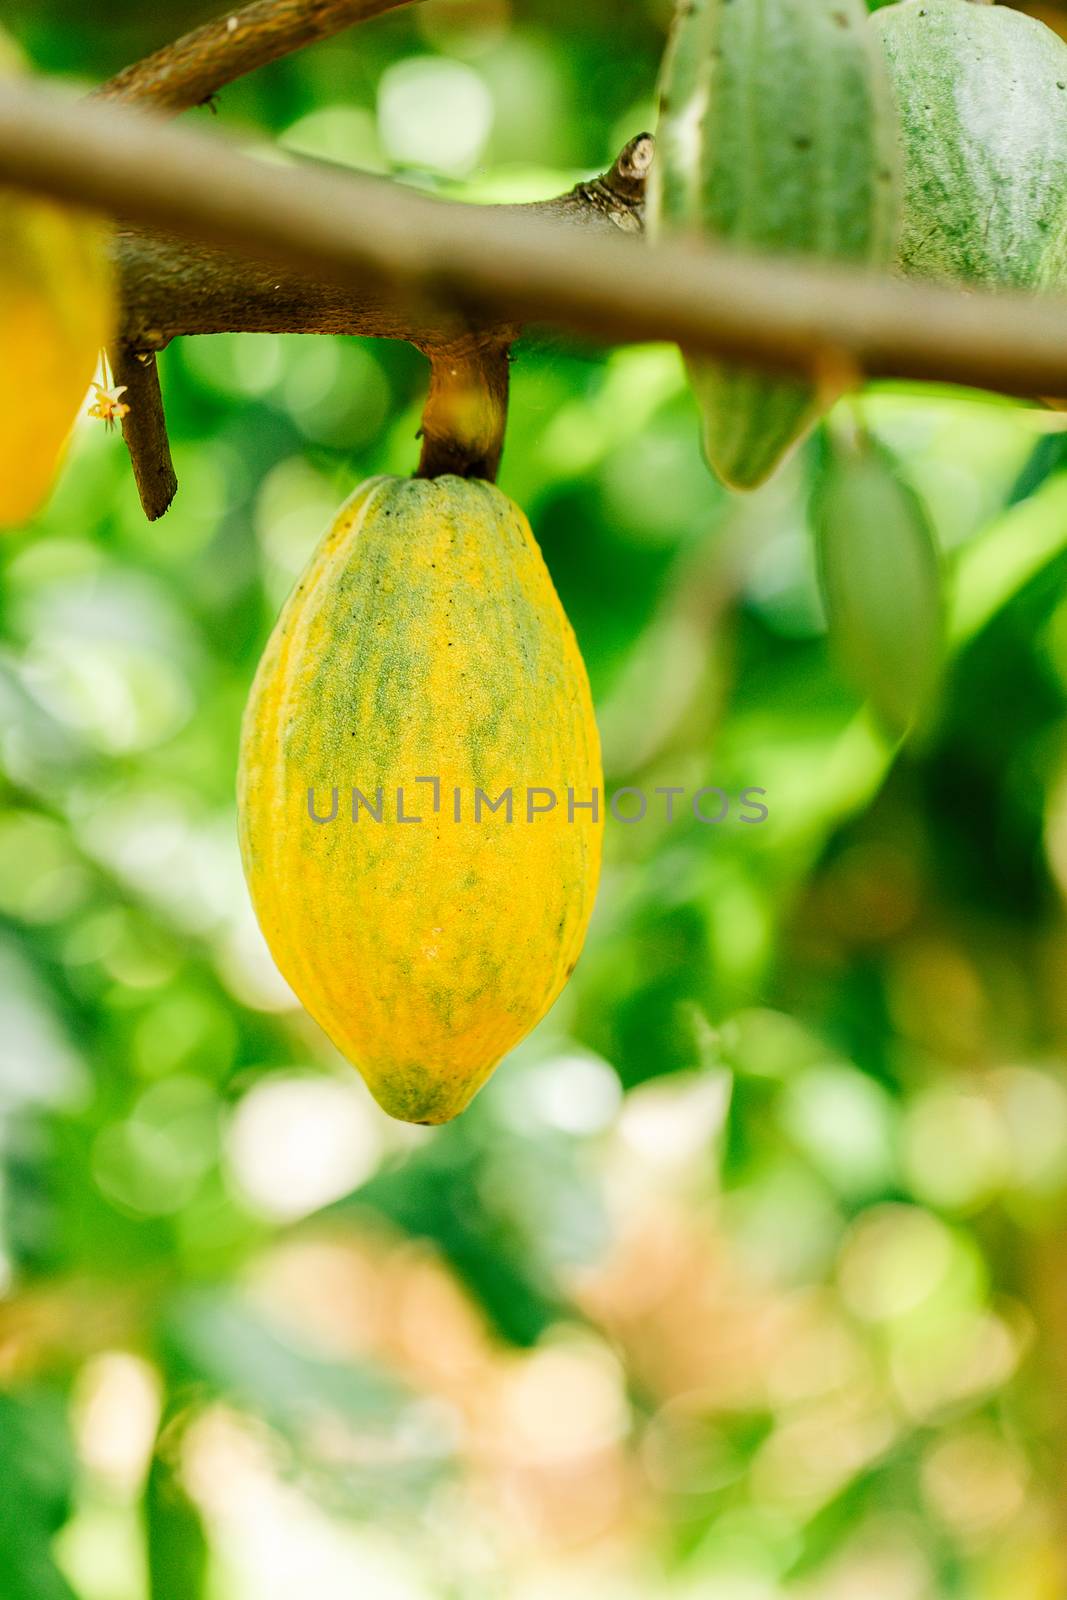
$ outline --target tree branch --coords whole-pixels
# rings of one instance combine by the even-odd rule
[[[137,350],[161,350],[176,336],[229,332],[292,332],[344,334],[403,339],[428,352],[452,346],[474,326],[510,343],[519,333],[519,321],[504,322],[498,317],[458,319],[450,305],[429,298],[398,300],[394,286],[378,279],[349,277],[346,282],[308,276],[308,271],[249,262],[233,252],[192,239],[128,228],[118,234],[116,252],[122,283],[122,339]],[[653,140],[646,134],[628,142],[608,172],[552,200],[519,206],[478,207],[476,216],[494,215],[504,227],[530,217],[570,228],[605,234],[642,232],[644,177],[652,162]],[[362,180],[378,199],[394,193],[393,187],[379,180]],[[458,218],[476,210],[471,206],[448,206]],[[442,203],[426,201],[437,212],[444,210]]]
[[[157,111],[175,113],[205,103],[223,86],[242,76],[311,43],[330,37],[350,26],[412,2],[408,0],[255,0],[244,8],[209,22],[141,61],[125,69],[95,91],[92,98],[138,102]]]
[[[373,283],[341,286],[308,279],[306,275],[245,261],[224,251],[173,236],[128,229],[118,235],[117,256],[122,286],[121,343],[130,352],[155,352],[181,335],[244,331],[327,333],[402,338],[430,356],[432,372],[419,471],[425,477],[444,472],[494,478],[502,449],[507,405],[507,350],[521,328],[495,318],[483,329],[428,301],[404,308]],[[522,207],[497,207],[505,216],[530,213],[560,224],[608,232],[641,230],[644,177],[651,163],[653,143],[647,134],[630,141],[607,173],[553,200]],[[175,487],[164,463],[169,461],[155,364],[137,371],[142,384],[123,427],[147,516],[152,520],[169,506]],[[457,406],[456,375],[462,369],[466,395],[474,396],[476,373],[481,373],[484,403],[468,412]],[[448,440],[445,430],[449,417],[458,429],[462,413],[465,427]],[[132,413],[143,410],[143,433]]]
[[[154,352],[138,354],[125,343],[117,342],[110,351],[110,362],[116,383],[126,387],[124,399],[129,409],[121,424],[142,506],[149,521],[155,520],[164,514],[174,499],[178,485],[171,455]]]
[[[123,71],[94,92],[92,98],[139,102],[158,112],[176,113],[209,100],[219,89],[243,75],[300,48],[404,4],[410,0],[257,0],[201,27]],[[112,353],[113,366],[125,375],[131,410],[123,422],[123,433],[145,514],[151,521],[166,512],[177,490],[155,355],[123,342]]]
[[[6,82],[0,89],[0,181],[164,229],[253,261],[277,263],[281,272],[259,267],[242,274],[261,326],[283,329],[309,321],[283,297],[300,284],[322,325],[408,338],[426,350],[476,332],[540,322],[614,342],[674,341],[696,354],[720,356],[770,370],[810,375],[842,361],[865,375],[946,381],[1031,396],[1067,392],[1067,307],[1057,298],[959,291],[879,277],[857,269],[739,255],[714,245],[661,244],[654,251],[622,236],[619,228],[561,228],[558,208],[486,208],[444,203],[368,177],[265,166],[198,132],[162,126],[124,106],[68,103],[41,88]],[[205,324],[216,327],[232,289],[216,294],[212,316],[200,312],[215,290],[171,277],[173,304],[154,342],[147,324],[140,330],[150,345]],[[152,294],[152,273],[147,266],[130,294],[164,318],[169,296]],[[281,298],[271,321],[271,282]]]

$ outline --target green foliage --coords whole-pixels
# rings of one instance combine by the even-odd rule
[[[600,1200],[576,1166],[571,1142],[529,1129],[518,1139],[494,1114],[491,1093],[446,1134],[398,1166],[385,1168],[334,1211],[358,1215],[368,1208],[409,1235],[431,1241],[475,1297],[503,1339],[521,1347],[532,1347],[568,1310],[556,1273],[561,1251],[564,1257],[603,1235]]]
[[[282,1337],[231,1296],[201,1289],[188,1291],[168,1311],[161,1330],[171,1379],[176,1384],[204,1385],[212,1393],[264,1417],[281,1432],[295,1434],[310,1415],[334,1413],[360,1421],[378,1422],[395,1416],[402,1393],[381,1374],[364,1372],[349,1364],[328,1361]]]
[[[50,1541],[70,1513],[74,1468],[61,1393],[31,1389],[19,1395],[0,1394],[0,1480],[5,1488],[0,1501],[0,1546],[4,1559],[4,1593],[12,1600],[71,1600],[72,1591],[50,1558]]]
[[[208,1566],[208,1548],[199,1514],[185,1491],[173,1461],[157,1449],[149,1465],[144,1492],[145,1542],[149,1600],[197,1600],[203,1595]]]

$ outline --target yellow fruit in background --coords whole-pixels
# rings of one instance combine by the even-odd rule
[[[91,383],[100,352],[113,335],[115,308],[114,286],[105,226],[94,218],[0,188],[0,526],[17,527],[30,518],[46,498],[56,474],[63,448]]]
[[[504,494],[486,482],[445,476],[432,480],[374,479],[360,487],[340,511],[278,619],[253,683],[242,732],[238,798],[242,854],[256,914],[278,966],[302,1001],[391,1115],[413,1122],[446,1122],[464,1108],[500,1060],[550,1009],[578,960],[597,889],[604,805],[599,743],[584,663],[525,515]]]

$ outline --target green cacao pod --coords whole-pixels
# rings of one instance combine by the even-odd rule
[[[972,4],[967,0],[907,0],[879,11],[872,22],[884,46],[897,103],[904,150],[904,206],[899,259],[906,273],[929,278],[1038,289],[1064,284],[1067,265],[1067,45],[1043,23],[1005,6]]]
[[[849,675],[888,732],[899,738],[921,721],[930,704],[940,675],[944,645],[944,611],[940,556],[929,518],[916,493],[899,477],[892,462],[871,440],[861,439],[855,443],[835,442],[812,503],[820,579],[832,645]]]
[[[894,249],[898,194],[895,125],[883,62],[869,28],[864,0],[680,0],[661,76],[657,163],[649,202],[652,235],[711,236],[753,251],[885,266]],[[812,383],[774,377],[729,363],[689,361],[691,379],[704,417],[704,445],[711,467],[731,486],[750,489],[766,479],[816,416],[819,398]]]

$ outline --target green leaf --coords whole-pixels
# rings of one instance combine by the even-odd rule
[[[1067,473],[1056,473],[1027,498],[1010,507],[983,530],[960,554],[956,566],[950,629],[951,643],[959,648],[980,632],[1038,573],[1067,548]]]
[[[164,1439],[162,1449],[158,1445],[151,1462],[145,1488],[143,1507],[146,1557],[149,1585],[149,1600],[202,1600],[207,1572],[208,1548],[202,1523],[196,1508],[187,1495]]]
[[[176,1408],[195,1398],[198,1389],[266,1422],[287,1447],[289,1463],[323,1503],[344,1513],[379,1514],[383,1504],[422,1498],[447,1469],[453,1443],[446,1414],[427,1409],[421,1400],[377,1368],[331,1359],[288,1330],[273,1324],[232,1291],[206,1289],[186,1290],[171,1305],[161,1325],[161,1354]],[[162,1539],[178,1538],[181,1506],[171,1503],[172,1524],[159,1529]]]
[[[58,1394],[43,1391],[25,1395],[0,1394],[0,1590],[5,1600],[75,1600],[71,1589],[55,1564],[51,1549],[52,1539],[69,1515],[74,1466],[63,1400]]]
[[[255,1412],[281,1432],[291,1434],[323,1414],[338,1414],[350,1422],[387,1424],[397,1416],[407,1396],[401,1386],[376,1370],[327,1358],[270,1322],[230,1291],[188,1290],[176,1300],[164,1322],[163,1334],[169,1371],[175,1380],[202,1384],[240,1408]]]
[[[564,1305],[544,1260],[536,1219],[527,1216],[523,1204],[530,1190],[522,1179],[522,1150],[513,1144],[510,1161],[499,1142],[489,1152],[480,1147],[478,1115],[468,1112],[462,1124],[455,1124],[401,1165],[380,1172],[339,1209],[354,1205],[373,1209],[411,1235],[432,1241],[478,1302],[503,1338],[519,1346],[531,1346],[564,1313]]]

